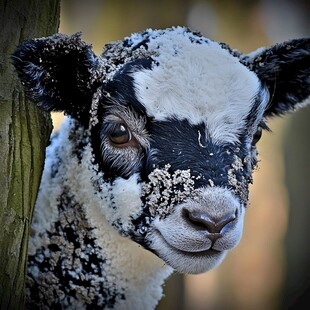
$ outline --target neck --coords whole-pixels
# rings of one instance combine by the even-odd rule
[[[70,131],[70,125],[66,124],[62,129],[60,135],[56,137],[47,151],[47,158],[39,195],[37,201],[32,227],[33,233],[29,244],[28,307],[35,303],[45,307],[52,308],[58,305],[81,308],[103,306],[107,308],[128,309],[153,309],[162,296],[162,284],[172,271],[162,260],[126,237],[122,237],[111,225],[104,216],[105,202],[100,195],[95,195],[91,180],[94,176],[92,170],[84,168],[92,162],[86,158],[80,162],[77,157],[72,155],[75,145],[67,138]]]

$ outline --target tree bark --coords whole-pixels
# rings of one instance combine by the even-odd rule
[[[33,209],[35,202],[45,159],[45,148],[48,142],[52,127],[50,115],[37,109],[34,104],[26,100],[10,60],[11,55],[19,44],[29,38],[46,36],[57,32],[59,24],[60,0],[0,0],[0,133],[0,226],[1,230],[0,237],[0,309],[23,309],[24,287],[26,269],[28,238]]]

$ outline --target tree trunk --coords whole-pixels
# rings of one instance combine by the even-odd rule
[[[10,56],[18,45],[28,38],[47,36],[58,31],[59,22],[60,0],[0,0],[0,133],[0,225],[1,229],[0,238],[0,309],[23,309],[24,285],[26,269],[28,238],[33,209],[39,185],[45,157],[45,150],[52,128],[50,115],[37,109],[34,104],[25,100],[22,89],[10,60]]]

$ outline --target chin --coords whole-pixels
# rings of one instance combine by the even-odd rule
[[[207,272],[213,269],[222,263],[228,251],[225,250],[221,251],[211,249],[200,251],[185,251],[175,248],[165,241],[158,231],[154,231],[151,235],[152,243],[150,247],[154,253],[158,256],[170,266],[178,273],[193,274],[199,274]]]

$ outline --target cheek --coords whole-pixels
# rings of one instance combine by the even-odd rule
[[[101,148],[100,152],[102,164],[107,171],[111,174],[122,176],[126,177],[134,173],[138,170],[141,165],[141,161],[142,157],[141,151],[136,147],[132,147],[120,148],[113,147],[108,143],[106,137],[101,144]]]
[[[141,215],[143,211],[143,205],[140,197],[141,195],[141,185],[138,181],[138,175],[134,173],[129,179],[118,178],[114,181],[110,188],[108,192],[107,201],[107,209],[105,210],[105,214],[106,218],[110,224],[116,228],[122,235],[127,236],[131,234],[135,228],[133,221]]]

